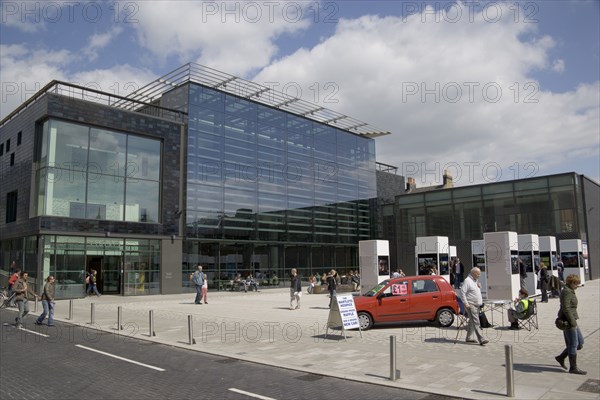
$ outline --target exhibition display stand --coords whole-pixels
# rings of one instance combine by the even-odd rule
[[[535,234],[520,234],[518,237],[518,253],[519,257],[526,267],[527,275],[525,281],[527,290],[530,296],[538,295],[542,292],[537,288],[539,265],[540,252],[539,241],[539,236]]]
[[[518,264],[518,240],[516,232],[504,231],[506,232],[496,232],[484,233],[484,237],[485,261],[487,269],[487,298],[491,300],[511,300],[517,298],[520,287]]]
[[[485,257],[485,240],[472,240],[471,247],[473,267],[478,267],[481,271],[481,275],[479,279],[481,285],[481,289],[482,297],[486,300],[488,291],[487,284],[487,271]]]
[[[566,281],[568,275],[574,274],[579,276],[581,281],[581,285],[585,285],[585,261],[587,261],[584,257],[584,249],[583,242],[579,239],[565,239],[559,241],[560,254],[564,267],[563,276]]]
[[[361,288],[361,294],[365,293],[378,284],[383,281],[390,278],[389,247],[389,242],[386,240],[366,240],[364,241],[359,241],[359,258],[360,266]]]
[[[448,237],[432,236],[426,237],[417,237],[415,250],[416,258],[416,271],[417,275],[431,275],[433,270],[436,275],[437,274],[443,277],[450,283],[449,258],[449,248]]]
[[[557,247],[556,238],[553,236],[543,236],[539,238],[540,254],[540,261],[544,263],[553,276],[558,277],[557,262],[558,261],[557,254]]]

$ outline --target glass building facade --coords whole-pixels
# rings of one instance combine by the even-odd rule
[[[187,276],[197,263],[201,263],[215,287],[237,273],[259,275],[263,284],[276,284],[287,276],[290,268],[299,268],[302,276],[307,277],[312,273],[322,273],[332,268],[353,269],[358,268],[357,241],[370,238],[371,228],[369,200],[377,197],[375,173],[375,147],[373,139],[361,136],[296,115],[196,84],[188,84],[164,95],[161,104],[188,112],[186,203],[183,286],[187,286]]]
[[[541,236],[555,236],[558,241],[562,239],[579,239],[593,243],[598,238],[588,237],[589,212],[593,212],[594,207],[585,205],[584,179],[589,192],[597,191],[598,185],[574,173],[455,188],[435,190],[421,193],[411,193],[397,196],[394,205],[386,205],[387,211],[384,224],[395,233],[395,253],[398,266],[414,272],[414,254],[415,238],[421,236],[448,236],[451,245],[456,245],[459,257],[467,264],[471,258],[471,240],[482,240],[484,232],[505,231],[512,231],[522,234],[537,234]],[[597,193],[590,197],[597,199]],[[393,213],[388,212],[393,206]]]
[[[37,167],[36,176],[37,209],[34,215],[59,216],[74,218],[121,221],[146,222],[160,222],[159,209],[161,150],[161,141],[106,129],[52,119],[43,123],[42,132],[38,135],[35,158]]]

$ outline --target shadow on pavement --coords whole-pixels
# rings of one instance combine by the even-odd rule
[[[545,372],[566,373],[566,371],[559,366],[548,365],[542,364],[517,364],[513,364],[513,369],[521,372],[538,373]]]

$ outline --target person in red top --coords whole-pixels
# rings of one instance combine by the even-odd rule
[[[17,280],[19,279],[21,270],[20,269],[16,269],[16,263],[17,262],[13,261],[10,268],[11,270],[15,271],[13,275],[9,278],[8,285],[8,296],[10,299],[13,294],[13,287]],[[14,298],[12,298],[10,304],[11,307],[15,305]]]

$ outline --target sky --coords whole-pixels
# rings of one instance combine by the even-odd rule
[[[575,171],[600,182],[600,0],[560,1],[218,1],[0,1],[0,117],[4,117],[53,78],[123,96],[190,61],[269,86],[363,121],[392,134],[376,138],[377,161],[398,167],[398,174],[414,177],[418,187],[441,184],[444,169],[453,175],[456,187]]]

